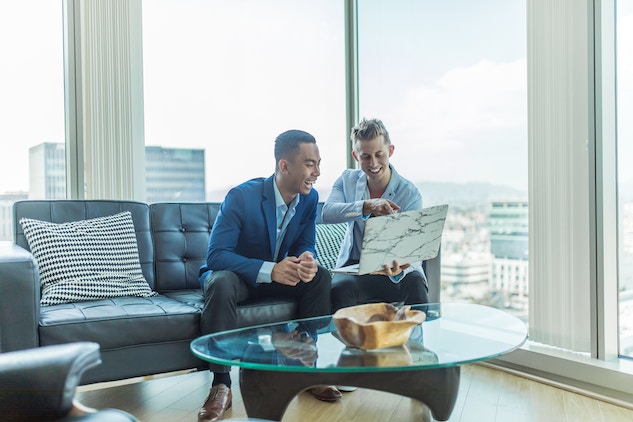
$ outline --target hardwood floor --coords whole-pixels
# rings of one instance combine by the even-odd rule
[[[633,410],[528,379],[483,365],[467,365],[462,367],[461,383],[456,405],[449,421],[454,422],[550,422],[576,422],[580,421],[603,422],[633,422]],[[79,387],[77,399],[86,406],[97,408],[118,408],[129,412],[144,422],[197,421],[197,410],[207,396],[211,380],[209,372],[194,372],[152,378],[137,382],[125,382],[105,383]],[[333,404],[318,401],[305,392],[295,397],[284,415],[283,422],[341,421],[404,421],[423,420],[430,417],[423,406],[417,401],[391,394],[367,389],[359,389],[354,392],[344,394],[343,399]],[[227,419],[247,417],[239,391],[237,368],[233,368],[233,406],[226,415]]]

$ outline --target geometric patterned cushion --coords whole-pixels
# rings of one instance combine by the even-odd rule
[[[339,223],[335,224],[316,224],[316,249],[318,261],[320,265],[329,270],[334,269],[339,253],[342,241],[343,241],[347,227],[347,223]]]
[[[38,263],[41,285],[41,306],[126,296],[148,297],[157,295],[150,288],[142,273],[134,227],[130,212],[126,211],[115,215],[60,224],[25,218],[19,219],[31,251]]]

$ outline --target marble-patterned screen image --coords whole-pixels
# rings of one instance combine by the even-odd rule
[[[383,264],[391,265],[393,260],[397,260],[400,265],[421,261],[433,258],[438,254],[441,238],[448,209],[448,205],[440,205],[419,210],[409,211],[378,217],[373,217],[366,221],[358,274],[365,274],[383,269]]]

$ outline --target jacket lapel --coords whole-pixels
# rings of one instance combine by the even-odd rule
[[[273,185],[274,181],[273,182],[274,175],[265,180],[264,186],[263,199],[261,204],[263,213],[265,218],[268,231],[270,248],[271,254],[274,255],[276,243],[276,205]],[[272,256],[270,261],[275,261],[276,257]]]
[[[356,182],[355,194],[355,198],[353,199],[357,200],[355,201],[362,200],[366,189],[367,183],[367,177],[365,173],[361,171],[360,170],[358,178]]]

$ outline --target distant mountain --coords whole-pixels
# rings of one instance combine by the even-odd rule
[[[452,207],[473,208],[481,208],[486,209],[491,201],[498,200],[527,200],[527,191],[521,191],[508,186],[485,183],[422,182],[416,184],[422,194],[424,207],[447,203]],[[221,202],[229,188],[211,191],[207,191],[207,201],[216,201]],[[319,193],[320,201],[325,201],[329,195],[331,186],[320,186]]]
[[[476,207],[486,207],[491,201],[500,200],[527,200],[528,195],[526,191],[518,190],[509,186],[478,182],[466,183],[440,182],[422,182],[417,185],[423,197],[423,203],[425,207],[445,203],[453,206]]]

